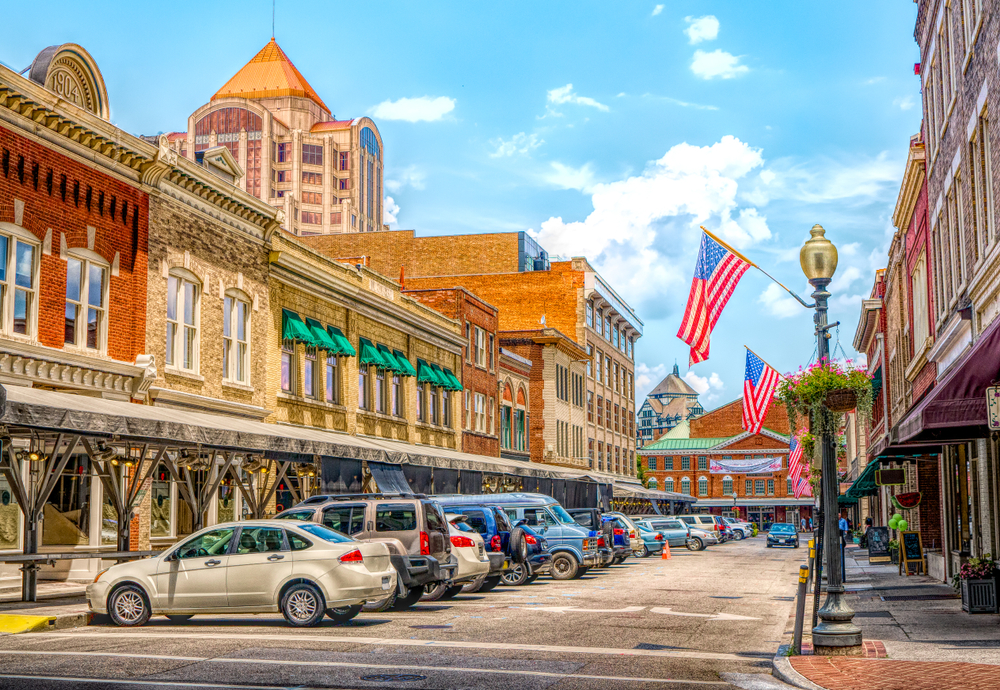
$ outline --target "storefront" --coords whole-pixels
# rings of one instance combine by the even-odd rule
[[[754,523],[762,530],[766,530],[774,523],[791,523],[800,528],[804,518],[808,527],[813,516],[815,498],[804,498],[796,499],[790,496],[786,498],[763,499],[743,498],[699,499],[695,512],[708,513],[730,517]]]

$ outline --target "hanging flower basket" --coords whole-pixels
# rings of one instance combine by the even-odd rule
[[[830,410],[836,413],[846,413],[856,408],[858,403],[858,398],[857,393],[854,389],[848,388],[832,390],[827,393],[825,397],[825,406]]]

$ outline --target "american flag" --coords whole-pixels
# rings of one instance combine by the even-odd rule
[[[755,434],[759,433],[763,426],[768,411],[772,403],[775,390],[780,378],[779,374],[747,348],[742,413],[742,425],[745,430]]]
[[[793,492],[796,499],[801,498],[803,495],[807,497],[812,497],[812,491],[807,477],[800,477],[793,485]]]
[[[798,442],[794,435],[791,439],[789,447],[788,472],[788,479],[794,483],[802,473],[803,466],[802,462],[803,452],[802,446]]]
[[[691,347],[689,362],[690,366],[708,359],[711,332],[740,279],[751,264],[705,233],[702,237],[699,255],[682,323],[677,336]]]

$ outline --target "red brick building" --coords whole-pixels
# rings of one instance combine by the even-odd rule
[[[461,287],[450,288],[404,289],[404,294],[459,322],[466,343],[463,350],[461,410],[462,448],[463,452],[497,457],[500,453],[499,424],[500,420],[498,401],[500,352],[497,335],[498,309]]]
[[[742,429],[742,400],[737,400],[689,421],[689,434],[667,434],[659,440],[640,449],[638,455],[646,471],[647,487],[682,493],[698,497],[693,510],[749,519],[762,527],[774,522],[799,522],[812,516],[813,498],[795,498],[787,478],[788,463],[789,425],[785,408],[778,403],[771,406],[760,434],[750,434]]]

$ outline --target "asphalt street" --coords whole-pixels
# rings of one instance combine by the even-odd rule
[[[575,689],[696,688],[704,690],[769,683],[770,662],[789,624],[798,567],[807,549],[766,549],[762,537],[710,547],[701,553],[674,548],[671,560],[631,558],[623,565],[590,572],[578,580],[560,582],[544,577],[520,588],[498,588],[486,594],[460,595],[453,601],[419,605],[405,613],[363,614],[345,626],[325,620],[319,628],[290,629],[280,616],[199,616],[180,624],[158,617],[139,629],[123,629],[103,624],[59,632],[6,636],[0,640],[0,688],[36,689],[111,688],[117,690],[165,688],[427,688]]]

